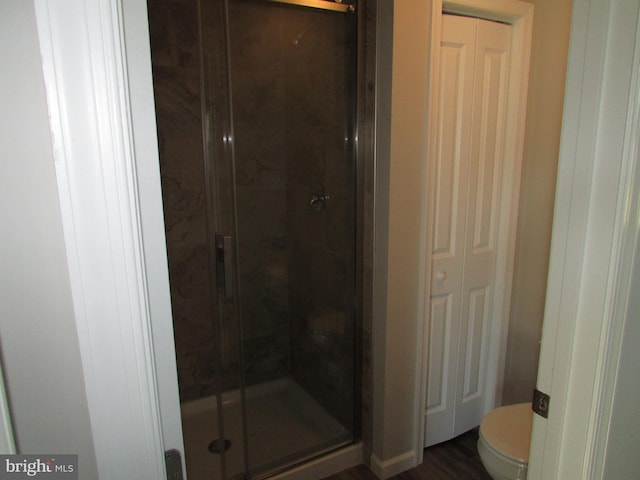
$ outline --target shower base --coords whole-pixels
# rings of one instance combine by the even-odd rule
[[[300,386],[290,377],[250,387],[246,390],[246,404],[248,439],[248,459],[252,474],[259,477],[343,446],[352,442],[352,435]],[[188,480],[221,480],[222,455],[208,450],[211,442],[222,438],[218,426],[217,402],[215,395],[182,404],[181,408]],[[242,478],[244,461],[244,446],[242,434],[242,411],[239,391],[223,393],[224,440],[230,441],[230,446],[225,455],[226,478]]]

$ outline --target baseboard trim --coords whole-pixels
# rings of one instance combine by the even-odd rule
[[[379,459],[375,454],[372,454],[370,459],[371,463],[370,468],[375,475],[382,480],[384,480],[400,473],[416,466],[417,464],[416,456],[414,451],[409,451],[383,461]]]

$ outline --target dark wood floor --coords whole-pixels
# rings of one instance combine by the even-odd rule
[[[478,437],[477,430],[473,430],[452,440],[429,448],[425,450],[423,463],[412,469],[392,477],[392,480],[446,480],[457,479],[464,480],[492,480],[484,468],[479,457],[476,446]],[[376,480],[376,476],[366,467],[361,465],[344,471],[324,480]]]

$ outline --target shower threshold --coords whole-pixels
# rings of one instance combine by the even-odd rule
[[[248,456],[253,478],[260,478],[319,455],[352,443],[353,436],[296,382],[288,377],[246,388],[246,402],[248,429]],[[181,404],[186,466],[189,480],[224,480],[220,477],[222,454],[212,453],[208,446],[219,436],[216,396],[212,396]],[[224,425],[224,439],[229,441],[231,446],[225,453],[227,478],[243,478],[244,462],[241,401],[239,391],[233,391],[222,394]]]

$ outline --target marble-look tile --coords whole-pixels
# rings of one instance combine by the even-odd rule
[[[351,48],[345,48],[348,26],[345,22],[337,22],[332,14],[325,12],[289,12],[285,33],[287,38],[286,75],[287,94],[290,100],[287,106],[287,119],[292,124],[314,126],[324,126],[341,125],[347,116],[349,104],[345,102],[349,79],[347,69],[354,59]]]
[[[351,304],[354,286],[350,282],[349,266],[335,256],[326,251],[319,250],[301,241],[291,241],[289,266],[290,270],[290,281],[292,288],[306,293],[326,305],[339,307]]]
[[[285,21],[282,8],[267,2],[230,2],[230,26],[229,30],[232,67],[235,72],[251,72],[282,71],[284,64],[284,54],[283,49]]]
[[[148,13],[152,54],[152,59],[154,66],[176,67],[181,66],[197,66],[197,44],[198,40],[197,17],[197,6],[195,1],[189,0],[156,0],[148,7]]]
[[[266,128],[277,126],[284,126],[286,111],[286,87],[281,80],[281,74],[276,70],[268,70],[264,71],[238,72],[232,79],[232,91],[234,106],[234,120],[245,124],[249,122],[254,129]]]
[[[288,234],[291,242],[298,240],[314,248],[319,252],[327,251],[350,267],[354,268],[351,264],[355,262],[353,251],[355,244],[354,234],[355,208],[351,195],[322,189],[323,194],[330,197],[324,201],[323,211],[317,212],[310,204],[310,199],[320,191],[309,187],[291,185],[287,193],[289,211],[288,224]]]
[[[156,114],[159,129],[167,133],[194,129],[201,132],[201,113],[199,77],[199,71],[195,68],[170,68],[154,65],[153,72]]]
[[[257,183],[267,184],[260,175],[279,172],[284,177],[286,170],[286,145],[285,130],[282,124],[274,123],[262,128],[236,120],[234,129],[236,168],[236,180],[238,185],[259,184]]]
[[[148,14],[152,60],[154,66],[176,67],[178,63],[178,58],[176,34],[170,13],[171,6],[168,1],[157,1],[148,10]]]
[[[324,127],[310,127],[297,125],[293,122],[288,122],[287,134],[286,138],[287,142],[286,158],[287,170],[287,178],[290,183],[294,183],[311,186],[315,188],[324,188],[326,177],[326,165],[336,160],[333,156],[335,149],[334,144],[342,142],[342,137],[338,131]]]
[[[185,401],[193,399],[212,389],[213,377],[208,369],[211,343],[214,331],[210,287],[204,182],[204,170],[202,146],[202,129],[198,59],[197,5],[195,0],[158,0],[149,5],[149,15],[157,128],[158,132],[161,176],[174,326],[174,332],[181,399]]]
[[[245,341],[245,356],[244,360],[245,376],[246,386],[262,383],[288,375],[289,369],[288,340],[288,330],[281,330],[269,335],[262,336]]]
[[[354,376],[355,370],[352,362],[345,361],[343,353],[349,353],[349,349],[343,338],[338,335],[334,336],[327,334],[319,335],[317,333],[297,338],[296,347],[292,353],[293,357],[293,377],[348,429],[353,429]],[[336,355],[336,351],[341,353]]]

